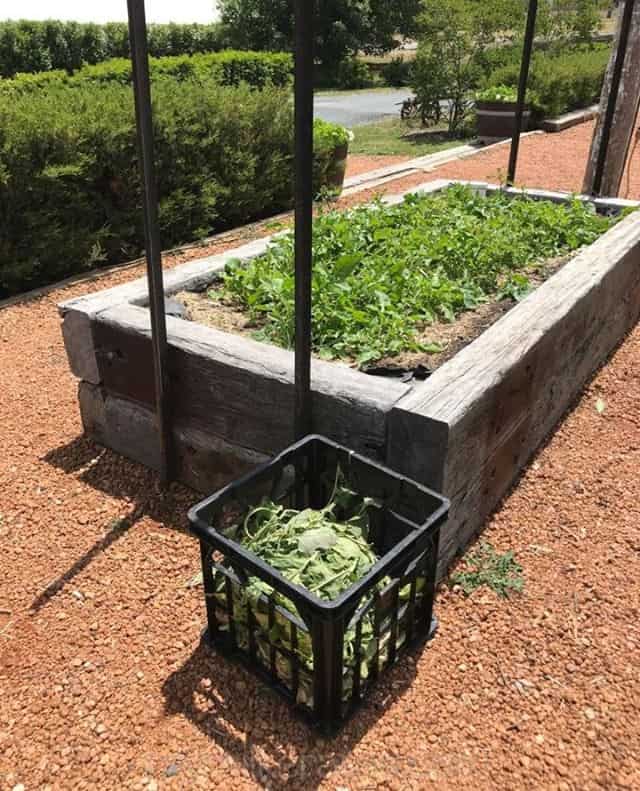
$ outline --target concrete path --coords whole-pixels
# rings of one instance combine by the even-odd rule
[[[315,115],[325,120],[349,127],[370,123],[386,117],[399,116],[400,110],[400,103],[409,97],[412,93],[408,87],[399,89],[382,89],[366,91],[323,93],[316,94],[314,103]]]

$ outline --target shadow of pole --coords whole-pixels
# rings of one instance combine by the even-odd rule
[[[106,534],[101,538],[65,572],[47,586],[36,598],[30,609],[36,611],[43,607],[92,562],[95,558],[128,533],[143,517],[147,516],[172,529],[187,532],[187,509],[200,498],[197,494],[180,485],[172,484],[168,491],[160,491],[157,473],[95,444],[82,435],[64,446],[49,451],[43,458],[45,462],[71,476],[76,480],[111,497],[125,502],[131,507],[128,516],[112,521]],[[194,554],[198,552],[194,539]]]
[[[83,571],[97,555],[103,552],[129,531],[143,515],[142,509],[135,507],[131,514],[121,519],[113,520],[110,529],[106,535],[96,543],[62,575],[48,585],[36,598],[30,606],[30,610],[36,612],[48,603],[55,596],[64,589],[65,585]]]

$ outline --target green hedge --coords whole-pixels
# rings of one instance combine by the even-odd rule
[[[96,266],[113,264],[138,256],[144,246],[132,92],[130,87],[114,83],[102,85],[53,85],[47,90],[0,98],[0,299]],[[154,85],[154,136],[160,200],[161,241],[166,248],[290,208],[292,202],[293,108],[289,90],[272,87],[257,92],[245,85],[235,88],[216,85],[213,81],[160,79]],[[334,136],[325,126],[317,131],[316,173],[319,180],[325,172]]]
[[[195,78],[213,81],[223,86],[237,86],[243,83],[261,89],[267,86],[285,87],[291,83],[293,66],[291,54],[285,53],[270,53],[226,50],[222,52],[187,56],[169,56],[150,59],[150,74],[155,78],[170,76],[179,79]],[[93,65],[87,65],[72,74],[60,70],[30,74],[19,74],[12,79],[0,81],[0,93],[13,95],[61,84],[76,86],[88,83],[113,83],[128,84],[131,79],[131,65],[128,59],[120,58]]]
[[[53,70],[75,71],[85,63],[94,64],[114,57],[127,57],[129,53],[128,32],[126,23],[111,23],[104,25],[49,20],[40,22],[30,21],[0,21],[0,77],[11,77],[19,72],[30,73]],[[170,24],[165,25],[153,24],[148,26],[149,53],[155,57],[212,52],[222,49],[223,44],[220,24],[207,25],[191,24],[186,25]]]
[[[598,100],[610,54],[610,48],[606,45],[598,45],[591,47],[580,47],[561,54],[554,54],[550,52],[539,52],[535,54],[532,63],[528,88],[535,94],[534,110],[537,117],[553,117],[569,111],[586,107]],[[519,77],[519,63],[514,63],[494,70],[487,79],[486,86],[504,85],[517,86]]]

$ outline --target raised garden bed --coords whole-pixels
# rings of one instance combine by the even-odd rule
[[[592,373],[638,318],[640,310],[640,217],[631,215],[574,256],[540,286],[440,366],[426,382],[373,377],[343,363],[313,360],[314,429],[430,486],[452,498],[451,516],[441,538],[441,570],[474,534]],[[292,443],[293,361],[292,352],[239,335],[170,316],[168,323],[178,477],[201,491],[208,491]],[[145,282],[136,282],[63,304],[63,330],[72,369],[80,379],[80,401],[85,429],[98,441],[150,466],[157,466],[158,449],[153,412],[153,381]],[[268,238],[216,257],[187,264],[166,273],[167,294],[210,289],[230,259],[253,259],[268,249]],[[598,212],[620,212],[629,202],[594,200]],[[530,190],[529,197],[567,203],[569,196]],[[439,181],[423,185],[419,193],[438,192],[451,183]],[[474,185],[483,194],[492,194],[498,187]],[[519,191],[507,190],[506,194],[517,200]]]

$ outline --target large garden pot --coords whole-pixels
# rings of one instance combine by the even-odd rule
[[[330,189],[340,192],[343,186],[347,166],[348,150],[349,144],[347,142],[334,148],[330,156],[325,173],[325,186]]]
[[[477,125],[477,133],[480,140],[484,142],[491,142],[511,137],[515,129],[515,121],[517,104],[514,102],[478,101],[476,105]],[[528,131],[531,115],[530,105],[525,105],[522,122],[522,131]]]

